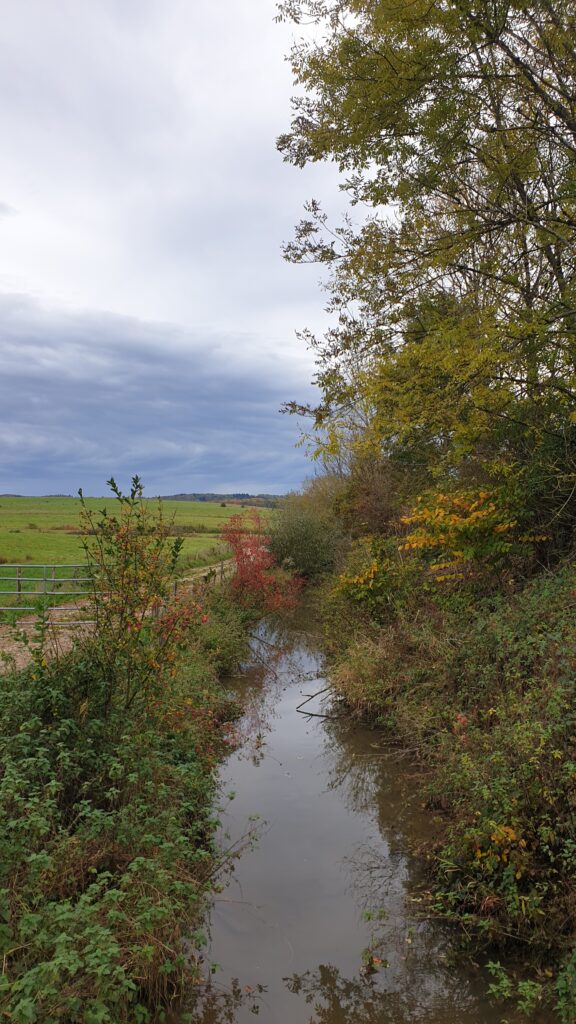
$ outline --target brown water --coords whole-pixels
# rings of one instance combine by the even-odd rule
[[[258,841],[237,860],[227,886],[213,908],[206,961],[216,964],[211,982],[192,1016],[205,1024],[246,1024],[257,1015],[266,1024],[492,1024],[515,1018],[488,1000],[486,972],[455,955],[449,932],[423,918],[425,882],[414,851],[434,834],[434,817],[422,807],[424,781],[380,733],[355,726],[320,694],[301,709],[330,717],[308,717],[295,709],[305,698],[326,686],[321,655],[308,635],[295,632],[284,637],[265,629],[254,649],[254,659],[238,684],[249,704],[242,725],[243,743],[223,768],[223,843],[239,843],[251,827],[259,829]]]

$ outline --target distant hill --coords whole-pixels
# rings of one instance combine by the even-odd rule
[[[24,495],[13,493],[0,493],[0,498],[34,498],[38,497],[45,498],[68,498],[77,497],[77,495],[63,494],[36,495]]]
[[[160,495],[161,500],[200,502],[218,502],[228,504],[275,508],[283,495],[264,494],[254,495],[241,492],[232,494],[210,493],[182,493],[170,495]],[[46,498],[76,498],[76,495],[64,494],[52,494],[39,496]],[[23,498],[27,496],[13,493],[0,493],[0,498]]]
[[[179,501],[208,502],[217,502],[238,505],[248,505],[258,507],[275,507],[282,496],[266,494],[253,495],[246,493],[239,492],[230,494],[212,493],[183,493],[160,496],[162,500]]]

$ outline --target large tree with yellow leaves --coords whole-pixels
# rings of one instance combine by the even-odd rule
[[[299,165],[318,160],[337,161],[353,206],[349,221],[331,226],[314,200],[285,254],[293,260],[324,262],[335,325],[325,338],[308,338],[317,354],[322,403],[313,411],[319,451],[333,453],[344,443],[379,457],[407,460],[451,481],[491,476],[507,483],[538,521],[571,524],[576,510],[576,16],[572,0],[445,0],[290,0],[279,7],[279,18],[315,25],[310,37],[294,44],[291,59],[296,83],[304,89],[295,100],[291,130],[278,141],[287,160]]]

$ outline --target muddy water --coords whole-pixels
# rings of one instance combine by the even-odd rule
[[[241,845],[251,827],[260,832],[256,843],[237,859],[227,885],[212,911],[207,961],[217,965],[203,1002],[196,1005],[193,1018],[206,1024],[245,1024],[257,1015],[266,1024],[495,1024],[505,1015],[488,1000],[486,976],[480,969],[456,959],[447,933],[422,916],[424,879],[420,876],[414,851],[434,832],[434,820],[422,806],[422,779],[414,776],[400,752],[391,750],[381,734],[351,725],[322,693],[297,710],[305,699],[326,686],[321,655],[307,634],[279,635],[265,629],[254,649],[254,659],[239,684],[247,701],[242,744],[223,769],[224,843]]]

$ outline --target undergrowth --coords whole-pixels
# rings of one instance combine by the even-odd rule
[[[434,858],[435,870],[433,913],[459,924],[466,934],[497,956],[500,949],[514,950],[531,968],[529,976],[508,974],[492,959],[493,991],[513,999],[528,1014],[542,999],[555,1006],[561,1024],[574,1024],[576,1013],[576,710],[574,696],[576,653],[576,570],[571,561],[555,573],[547,572],[513,591],[510,587],[483,596],[461,587],[441,596],[434,587],[414,587],[411,593],[390,587],[396,603],[391,603],[383,589],[377,606],[355,601],[349,586],[368,586],[367,574],[346,577],[347,592],[334,580],[325,589],[325,623],[334,665],[332,680],[353,711],[388,729],[432,769],[428,795],[431,805],[444,812],[445,830]]]
[[[111,482],[117,502],[114,512],[87,513],[96,630],[78,641],[69,655],[46,658],[45,625],[41,622],[28,669],[1,676],[0,731],[0,940],[4,964],[0,984],[0,1015],[14,1024],[117,1024],[157,1020],[199,976],[204,899],[217,887],[221,860],[214,843],[215,768],[227,742],[226,721],[236,713],[217,679],[236,664],[244,652],[246,615],[222,588],[197,592],[177,602],[169,600],[171,576],[177,554],[159,510],[156,515],[144,501],[137,477],[127,497]]]

